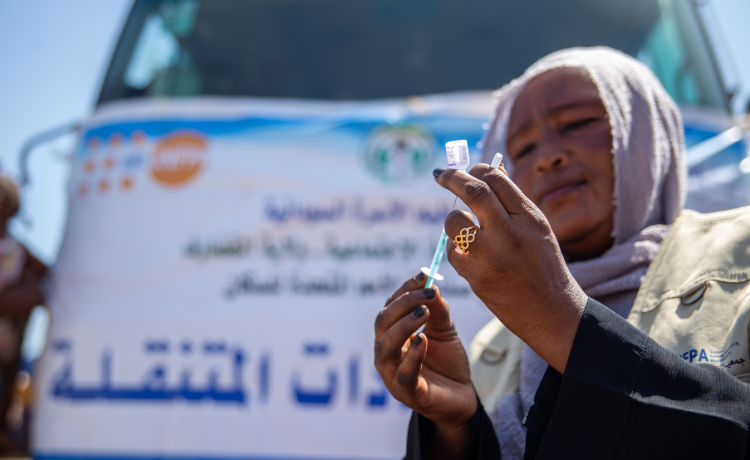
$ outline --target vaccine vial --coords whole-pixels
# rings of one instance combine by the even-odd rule
[[[469,165],[469,154],[468,145],[466,140],[450,141],[446,143],[446,151],[448,162],[448,167],[452,169],[466,170]]]

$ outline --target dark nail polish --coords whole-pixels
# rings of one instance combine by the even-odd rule
[[[436,293],[435,289],[433,288],[423,289],[423,296],[427,299],[432,299],[435,297]]]
[[[422,272],[421,272],[416,276],[416,280],[421,281],[425,279],[426,277],[426,275]]]
[[[433,170],[433,176],[437,178],[445,169],[441,168],[437,168]]]
[[[421,344],[422,340],[422,336],[421,334],[417,334],[415,338],[412,343],[413,343],[413,346],[417,347]]]
[[[425,314],[425,310],[424,306],[419,306],[412,314],[413,316],[417,318],[421,317]]]

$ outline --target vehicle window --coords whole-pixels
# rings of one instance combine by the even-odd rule
[[[645,44],[636,57],[650,67],[655,73],[671,96],[682,105],[690,106],[701,105],[720,107],[725,105],[725,94],[706,43],[701,39],[702,34],[698,33],[700,26],[693,15],[688,2],[661,1],[661,15],[649,34]]]
[[[674,98],[682,104],[727,107],[708,51],[690,6],[674,6],[672,0],[523,0],[315,0],[137,0],[123,33],[101,92],[99,102],[136,97],[212,95],[328,99],[374,99],[470,90],[492,90],[509,81],[540,57],[558,49],[574,46],[607,45],[638,57],[653,68]]]

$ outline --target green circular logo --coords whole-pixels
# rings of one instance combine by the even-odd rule
[[[436,149],[434,139],[428,132],[417,126],[383,126],[373,130],[367,138],[364,145],[364,160],[366,168],[374,175],[387,183],[400,183],[407,182],[425,173],[432,165]]]

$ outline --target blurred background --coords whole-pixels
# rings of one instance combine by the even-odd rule
[[[0,168],[22,185],[22,211],[9,225],[12,234],[55,271],[45,307],[32,312],[22,349],[24,375],[15,403],[13,450],[25,454],[29,437],[36,457],[81,458],[241,457],[246,458],[401,458],[409,412],[389,398],[371,365],[372,319],[396,284],[428,263],[452,198],[432,184],[429,171],[444,163],[443,143],[466,138],[477,163],[492,106],[491,93],[549,52],[572,46],[608,45],[636,57],[651,68],[683,111],[690,172],[688,207],[705,212],[747,205],[750,201],[747,110],[750,104],[749,0],[532,0],[524,2],[501,0],[365,0],[192,0],[24,1],[0,0],[0,102]],[[462,280],[445,264],[444,294],[451,294],[464,344],[489,318]],[[33,382],[36,419],[29,430],[31,400]]]

